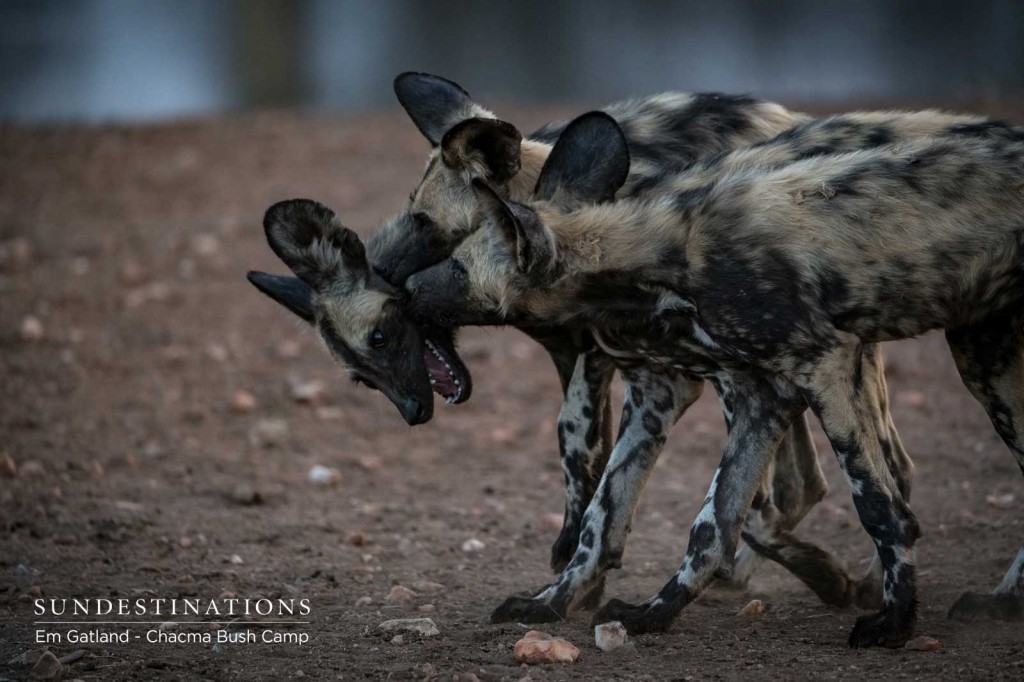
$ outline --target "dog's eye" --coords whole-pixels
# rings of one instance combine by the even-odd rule
[[[386,345],[387,339],[386,335],[380,329],[375,329],[370,336],[370,345],[374,348],[381,348]]]

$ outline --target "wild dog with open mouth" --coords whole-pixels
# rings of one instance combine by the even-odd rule
[[[477,201],[470,182],[477,177],[503,187],[512,198],[527,200],[554,141],[567,124],[550,124],[525,139],[513,125],[498,120],[452,81],[426,74],[406,73],[395,79],[395,90],[402,105],[433,146],[424,177],[413,192],[407,209],[387,222],[366,244],[374,276],[354,288],[309,285],[301,279],[252,273],[249,278],[265,293],[311,320],[320,309],[318,328],[335,355],[348,364],[353,375],[385,390],[407,418],[418,419],[415,405],[423,405],[422,395],[408,395],[407,378],[373,366],[374,358],[386,356],[387,350],[372,347],[367,336],[378,328],[370,300],[381,303],[381,316],[395,326],[394,293],[386,284],[400,286],[410,274],[444,259],[473,228]],[[767,139],[808,118],[775,104],[736,95],[669,93],[615,103],[606,109],[623,124],[634,156],[630,174],[621,195],[710,156]],[[526,332],[546,348],[554,360],[566,397],[561,422],[581,426],[574,434],[560,427],[560,452],[567,490],[564,526],[552,548],[551,565],[558,572],[568,563],[577,546],[582,515],[593,494],[611,449],[609,386],[614,368],[587,335],[574,330],[533,326]],[[777,496],[783,526],[793,528],[828,490],[806,425],[800,422],[779,446]],[[434,388],[451,403],[468,399],[471,376],[440,329],[428,328],[424,351]],[[755,555],[744,548],[738,582],[745,582],[756,566]],[[285,229],[267,231],[276,252],[287,252]],[[583,361],[577,389],[568,390],[580,357]],[[353,297],[351,318],[346,319],[344,298]],[[304,226],[298,236],[299,245],[310,243]],[[412,357],[412,350],[395,347],[390,352]],[[296,298],[308,301],[296,311]],[[694,378],[696,392],[704,381]],[[399,383],[388,386],[388,375]]]
[[[594,621],[620,620],[633,632],[663,629],[731,561],[745,517],[783,433],[808,405],[820,420],[848,480],[861,521],[876,545],[885,577],[882,611],[858,618],[850,637],[851,646],[900,646],[912,635],[918,611],[913,549],[920,530],[885,459],[886,419],[862,364],[864,345],[915,336],[931,329],[944,329],[964,382],[983,406],[1024,472],[1024,154],[1024,133],[998,124],[963,126],[939,138],[923,138],[863,151],[814,157],[781,166],[733,170],[703,188],[674,191],[668,181],[653,195],[597,205],[624,182],[628,145],[612,118],[596,112],[576,120],[557,142],[538,180],[535,204],[510,202],[483,182],[475,182],[483,208],[476,217],[485,227],[463,241],[449,260],[409,278],[413,312],[445,315],[452,324],[505,321],[587,325],[602,339],[646,337],[633,369],[623,371],[628,393],[618,440],[599,487],[587,511],[577,553],[553,586],[515,608],[529,617],[564,608],[607,567],[616,565],[632,511],[617,512],[623,500],[634,501],[672,424],[686,404],[669,370],[730,381],[745,394],[734,412],[726,450],[703,507],[693,525],[686,557],[677,575],[655,596],[637,607],[612,599]],[[993,597],[962,606],[979,612],[1020,612],[1024,597],[1024,547]]]
[[[370,241],[377,267],[394,284],[445,256],[474,229],[475,197],[469,182],[478,177],[501,187],[512,199],[527,199],[552,145],[568,123],[547,124],[524,140],[513,125],[496,119],[457,85],[443,78],[408,72],[395,79],[395,92],[415,123],[434,146],[423,179],[412,194],[409,208],[386,224]],[[724,156],[724,152],[763,141],[796,125],[799,132],[788,138],[787,152],[792,156],[828,153],[828,149],[859,148],[883,143],[888,136],[899,138],[927,133],[956,122],[971,123],[983,120],[976,117],[950,117],[937,113],[910,116],[893,122],[900,114],[861,114],[851,121],[836,119],[821,128],[803,129],[809,118],[774,104],[743,97],[709,94],[668,93],[616,103],[604,109],[622,126],[632,155],[629,174],[617,196],[634,196],[685,168]],[[601,348],[588,348],[589,338],[566,329],[531,327],[522,329],[549,349],[566,393],[559,421],[559,445],[567,492],[563,527],[553,547],[551,566],[558,572],[569,562],[577,546],[582,515],[591,499],[610,452],[610,404],[608,391],[613,365]],[[828,491],[805,420],[799,420],[785,436],[776,459],[772,485],[765,492],[775,505],[762,507],[761,553],[783,563],[798,575],[827,603],[849,604],[853,582],[827,554],[787,534]],[[881,601],[881,573],[876,562],[857,588],[857,603],[872,605]],[[761,559],[748,547],[741,548],[731,582],[744,586]],[[909,483],[911,464],[890,422],[894,466],[903,468]],[[865,372],[878,378],[878,393],[886,396],[881,354],[865,357]],[[691,377],[691,392],[698,396],[703,380]],[[583,606],[601,593],[599,583]],[[730,395],[721,395],[724,404],[731,401]]]
[[[653,188],[664,178],[676,178],[671,169],[698,163],[687,175],[693,183],[722,166],[778,163],[813,155],[873,146],[889,141],[934,132],[953,125],[980,125],[985,119],[926,112],[907,114],[884,112],[854,114],[806,121],[773,140],[740,154],[701,156],[758,137],[788,121],[806,119],[775,105],[726,96],[669,94],[623,102],[608,108],[627,124],[627,140],[636,155],[621,196]],[[446,80],[421,74],[404,74],[396,80],[396,92],[419,127],[438,146],[408,210],[392,221],[369,244],[378,254],[374,268],[401,279],[409,268],[448,252],[474,225],[461,223],[474,212],[465,202],[477,200],[471,193],[457,191],[460,182],[467,185],[469,177],[505,177],[517,164],[523,169],[507,183],[513,197],[525,190],[519,180],[535,178],[550,149],[543,141],[555,139],[565,124],[547,126],[522,143],[518,158],[514,141],[520,134],[509,124],[494,120],[460,88]],[[760,496],[771,503],[756,505],[759,513],[748,521],[748,541],[755,537],[758,551],[777,560],[799,576],[827,603],[848,604],[853,583],[828,554],[791,536],[789,532],[827,491],[805,423],[801,422],[779,448],[772,485]],[[566,523],[552,551],[552,564],[558,571],[567,564],[577,546],[581,518],[608,457],[599,423],[607,412],[608,357],[599,349],[583,352],[573,388],[568,386],[578,348],[566,330],[529,330],[547,343],[567,390],[558,431],[567,485]],[[891,461],[904,491],[908,494],[911,465],[889,420]],[[858,603],[868,606],[881,601],[881,574],[877,561],[859,586]],[[733,581],[744,585],[758,562],[746,546],[738,557]],[[880,400],[887,395],[879,355],[866,352],[864,372],[877,377]],[[715,382],[729,420],[728,405],[735,401],[728,382]],[[300,287],[293,278],[273,278],[286,295]],[[451,372],[451,363],[432,349],[437,372]],[[699,395],[701,379],[689,378],[692,396]],[[364,305],[353,318],[366,326]],[[338,290],[333,291],[335,309],[340,308]],[[455,120],[448,136],[439,132]],[[444,388],[460,385],[450,377]]]
[[[266,211],[263,227],[272,250],[297,276],[285,277],[250,271],[248,278],[258,289],[313,325],[332,356],[344,365],[352,379],[380,390],[394,403],[410,426],[428,421],[433,415],[433,391],[442,394],[448,402],[464,402],[471,394],[470,375],[455,350],[452,330],[428,324],[414,325],[403,312],[404,291],[388,283],[371,268],[363,245],[356,234],[343,226],[330,209],[312,200],[281,201]]]

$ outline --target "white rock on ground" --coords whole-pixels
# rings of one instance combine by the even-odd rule
[[[462,551],[468,553],[476,553],[485,549],[486,545],[478,539],[474,538],[470,538],[462,544]]]
[[[341,480],[341,473],[335,469],[320,465],[314,465],[310,470],[308,475],[309,481],[315,485],[322,486],[328,486],[337,485]]]
[[[601,624],[595,627],[595,643],[598,649],[605,652],[617,649],[625,645],[628,640],[627,632],[623,624],[618,621],[609,622]]]
[[[435,636],[441,634],[434,622],[431,618],[410,618],[408,619],[394,619],[383,622],[378,627],[382,632],[390,634],[393,633],[408,632],[427,637]]]
[[[22,339],[26,341],[38,341],[42,339],[44,335],[44,328],[41,321],[37,317],[29,315],[22,320],[20,327],[20,334]]]
[[[266,448],[283,445],[287,438],[289,433],[289,426],[287,421],[278,418],[262,419],[255,424],[250,432],[250,440],[253,445]]]
[[[292,387],[292,397],[297,403],[310,404],[316,402],[325,395],[327,389],[326,384],[318,380],[296,382]]]

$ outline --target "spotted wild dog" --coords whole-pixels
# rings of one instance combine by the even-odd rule
[[[419,127],[439,145],[428,164],[425,177],[412,196],[409,212],[429,211],[433,218],[421,216],[413,221],[407,212],[384,226],[381,240],[405,245],[384,250],[378,258],[394,270],[413,269],[446,252],[473,230],[474,198],[464,187],[472,177],[505,178],[506,168],[523,167],[515,179],[535,178],[550,149],[536,140],[554,140],[565,125],[548,126],[519,144],[519,157],[514,157],[518,132],[508,124],[488,118],[464,120],[450,128],[452,135],[439,136],[437,132],[465,115],[488,116],[461,89],[442,79],[407,73],[396,80],[396,91]],[[662,130],[674,119],[685,120],[699,131],[737,128],[681,110],[669,116],[663,106],[670,101],[688,101],[683,95],[651,98],[609,108],[617,119],[632,123],[624,130],[633,158],[625,185],[617,191],[617,197],[632,196],[655,189],[666,177],[679,181],[677,168],[687,168],[688,181],[698,188],[704,177],[727,170],[729,166],[780,164],[811,156],[872,147],[885,143],[987,123],[983,117],[935,112],[862,112],[819,119],[801,117],[801,122],[771,140],[755,144],[745,151],[698,156],[673,152],[683,160],[675,165],[664,161],[674,150],[666,141],[672,133]],[[771,489],[763,495],[776,503],[759,507],[760,531],[750,528],[760,553],[784,564],[829,604],[848,604],[855,584],[828,554],[788,534],[826,491],[803,420],[783,441]],[[577,543],[581,515],[608,455],[603,449],[595,452],[591,435],[600,431],[582,413],[593,413],[595,405],[609,406],[606,397],[608,357],[600,350],[582,355],[587,364],[578,369],[580,389],[566,388],[566,400],[560,419],[559,437],[567,484],[566,524],[554,548],[552,565],[557,569],[564,567]],[[865,375],[878,377],[877,391],[891,432],[886,449],[904,493],[908,496],[912,466],[889,418],[881,356],[873,349],[865,355]],[[881,568],[876,559],[864,580],[856,586],[858,604],[877,607],[882,601]],[[460,161],[471,156],[457,146],[458,131],[470,125],[489,143],[478,145],[476,166]],[[743,547],[733,574],[734,582],[745,585],[757,564],[757,555]],[[520,183],[502,182],[503,190],[518,199],[525,190]],[[713,108],[698,101],[692,108],[707,113]],[[574,483],[580,480],[591,482],[584,490]],[[433,250],[415,244],[423,242],[434,244]],[[438,107],[438,100],[458,104]],[[715,116],[735,121],[739,115]],[[414,235],[403,243],[397,235]],[[509,137],[502,145],[494,141]]]
[[[598,112],[576,119],[557,142],[538,180],[534,203],[508,201],[483,181],[474,182],[482,207],[476,216],[482,227],[460,244],[450,259],[408,279],[412,311],[457,324],[507,322],[588,326],[611,353],[631,350],[632,367],[622,369],[628,392],[619,437],[584,521],[577,553],[555,583],[532,599],[511,600],[506,609],[528,619],[563,608],[618,559],[635,499],[669,430],[689,399],[673,379],[673,371],[694,373],[731,385],[745,398],[735,404],[725,454],[691,531],[687,553],[679,572],[657,595],[637,606],[612,599],[594,621],[620,620],[633,632],[663,629],[730,562],[746,514],[783,432],[809,406],[820,420],[848,480],[862,524],[875,542],[884,574],[883,606],[880,612],[858,618],[849,640],[852,646],[900,646],[912,635],[918,609],[913,549],[920,530],[886,462],[887,434],[879,397],[862,370],[863,346],[944,328],[965,384],[982,404],[1024,472],[1024,136],[1021,131],[994,124],[961,126],[943,137],[921,138],[861,151],[812,157],[785,165],[732,170],[698,191],[663,182],[657,194],[600,204],[624,181],[629,161],[627,143],[613,119]],[[1024,596],[1024,557],[1020,553],[994,595],[964,599],[956,606],[982,614],[1019,614]],[[622,329],[631,343],[646,338],[641,347],[618,348],[615,341]]]
[[[273,251],[297,276],[288,277],[256,272],[248,272],[248,279],[258,289],[314,326],[330,354],[344,365],[352,378],[381,391],[393,402],[409,425],[424,423],[433,416],[433,389],[431,368],[440,363],[465,381],[455,381],[450,390],[461,400],[467,399],[471,390],[468,374],[454,348],[452,331],[434,326],[410,323],[401,305],[402,292],[371,269],[363,244],[355,233],[343,226],[332,210],[312,200],[293,200],[276,203],[264,215],[264,232]]]
[[[345,363],[351,375],[386,392],[410,424],[430,417],[420,384],[416,395],[409,395],[417,333],[400,331],[394,311],[401,298],[393,292],[410,274],[447,257],[472,227],[477,202],[470,181],[478,177],[504,186],[513,198],[528,199],[547,154],[566,123],[550,124],[524,139],[514,126],[498,120],[452,81],[426,74],[406,73],[395,79],[395,93],[415,123],[433,146],[426,171],[405,210],[384,224],[367,244],[372,273],[356,258],[357,277],[348,277],[347,285],[327,285],[334,273],[320,279],[307,274],[292,279],[252,272],[249,279],[265,293],[315,325],[333,355]],[[775,104],[746,97],[709,94],[668,93],[616,103],[606,109],[623,123],[633,151],[633,170],[622,193],[630,193],[632,183],[649,183],[704,158],[767,139],[808,118]],[[581,517],[595,489],[611,448],[609,386],[614,368],[586,335],[573,330],[532,326],[526,332],[541,343],[552,356],[567,397],[562,422],[581,425],[575,433],[559,429],[561,460],[566,480],[566,509],[564,525],[552,549],[552,567],[561,571],[577,547]],[[784,526],[793,527],[828,491],[806,423],[801,422],[783,439],[778,460],[777,491]],[[468,399],[472,379],[443,329],[427,327],[419,334],[431,386],[450,403]],[[292,243],[279,227],[285,218],[312,223],[328,209],[306,201],[286,216],[283,203],[270,211],[264,221],[269,242],[290,267],[314,243],[304,227]],[[744,548],[738,579],[743,583],[756,566],[755,555]],[[579,357],[583,359],[577,390],[568,391]],[[381,331],[384,345],[376,348],[369,335]],[[352,239],[338,224],[326,231]],[[703,380],[693,380],[698,391]]]
[[[667,149],[681,165],[699,163],[688,175],[706,173],[723,159],[721,153],[708,160],[695,152],[722,146],[721,135],[762,134],[744,118],[743,109],[757,110],[756,100],[718,96],[688,96],[675,94],[629,101],[608,108],[633,125],[627,128],[627,140],[641,152],[641,160],[633,165],[627,184],[633,181],[633,193],[656,185],[660,178],[673,177],[670,164],[663,160]],[[749,528],[748,539],[756,536],[758,551],[782,563],[807,583],[827,603],[848,604],[852,582],[827,554],[787,534],[826,491],[807,430],[803,422],[780,447],[772,486],[761,496],[774,504],[758,505],[761,530]],[[778,163],[795,158],[881,144],[885,141],[933,132],[954,125],[978,125],[985,119],[928,112],[909,114],[885,112],[857,114],[805,122],[768,143],[757,144],[753,153],[723,157],[734,164]],[[580,517],[607,457],[594,457],[594,434],[602,433],[586,415],[606,412],[594,407],[607,392],[607,360],[600,351],[583,353],[584,367],[579,371],[581,390],[568,389],[558,432],[568,487],[566,523],[553,550],[553,563],[557,570],[566,564],[577,544]],[[427,174],[413,198],[410,213],[417,209],[417,198],[427,200],[436,192],[447,192],[448,203],[433,207],[435,216],[454,205],[451,220],[409,219],[408,212],[388,224],[375,244],[402,243],[393,236],[407,232],[412,244],[419,238],[449,248],[473,226],[459,226],[457,218],[472,213],[454,200],[466,200],[467,192],[450,192],[454,176],[467,170],[450,159],[460,159],[454,135],[440,142],[444,163],[430,162]],[[396,80],[396,92],[418,125],[429,137],[460,116],[485,113],[460,88],[441,78],[405,73]],[[871,604],[881,600],[881,575],[877,564],[859,586],[858,603]],[[895,433],[891,432],[892,465],[907,470],[899,479],[902,489],[909,485],[909,462]],[[741,584],[751,575],[757,556],[743,548],[733,578]],[[381,253],[378,260],[406,267],[403,263],[432,255],[430,249],[420,248],[405,253],[405,261],[395,259],[394,250]],[[865,374],[878,377],[878,394],[885,399],[884,376],[874,354],[865,353]],[[535,145],[534,154],[521,153],[520,162],[527,170],[547,157],[543,145]],[[533,137],[552,139],[565,125],[548,126]],[[494,120],[474,123],[479,126],[492,125],[502,134],[512,126]],[[767,110],[778,119],[778,105],[771,105]],[[730,395],[722,394],[723,405],[731,401]],[[674,143],[672,135],[686,138]],[[729,389],[718,383],[720,393]]]
[[[612,104],[605,109],[622,126],[631,154],[630,172],[617,197],[633,196],[654,189],[663,178],[675,178],[683,168],[696,187],[704,175],[723,172],[722,164],[744,165],[782,163],[810,156],[872,147],[889,142],[987,123],[983,117],[936,112],[861,112],[819,120],[789,112],[775,104],[722,95],[670,93]],[[395,283],[447,254],[472,230],[475,197],[467,188],[473,177],[485,178],[516,199],[525,199],[553,143],[567,124],[548,124],[525,139],[511,124],[497,120],[456,84],[433,75],[406,73],[395,79],[395,91],[404,107],[435,148],[407,210],[390,221],[370,240],[376,266]],[[567,487],[565,523],[552,552],[552,566],[559,571],[570,558],[578,540],[579,522],[608,457],[609,438],[603,435],[610,424],[607,388],[610,375],[608,358],[599,348],[580,355],[577,342],[568,342],[565,329],[522,328],[543,343],[553,355],[566,395],[558,434]],[[772,517],[777,528],[760,533],[759,552],[784,564],[828,603],[848,604],[851,585],[841,568],[818,550],[786,535],[827,491],[803,418],[783,438],[773,486],[776,508],[762,507],[765,528]],[[877,560],[857,588],[857,602],[868,607],[881,603],[881,571]],[[904,471],[898,478],[908,494],[912,466],[889,418],[892,466]],[[743,546],[731,580],[744,586],[758,563],[757,555]],[[887,395],[880,352],[865,353],[865,374],[878,377],[877,391],[883,401]],[[568,389],[578,355],[585,363],[578,371],[580,390]],[[726,153],[748,144],[753,146],[744,154]],[[785,127],[785,131],[766,142],[764,137]],[[583,417],[581,412],[597,413],[597,420]]]

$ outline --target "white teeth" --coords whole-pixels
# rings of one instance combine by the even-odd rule
[[[430,380],[430,384],[433,385],[437,382],[435,380],[431,378]]]
[[[454,383],[457,387],[458,386],[460,385],[460,381],[458,379],[454,379]]]

